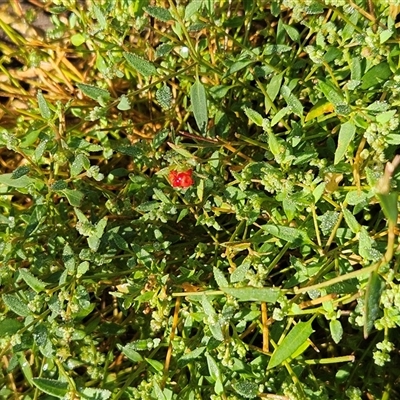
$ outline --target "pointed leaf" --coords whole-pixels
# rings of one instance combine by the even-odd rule
[[[77,83],[78,88],[88,97],[96,101],[101,105],[103,105],[104,101],[106,101],[110,99],[110,93],[105,89],[100,88],[96,86],[89,85],[81,83]]]
[[[178,365],[181,369],[182,368],[188,364],[195,361],[197,359],[202,355],[206,348],[206,346],[201,346],[188,353],[184,354],[183,356],[178,359]]]
[[[385,282],[377,272],[373,271],[370,276],[368,283],[367,288],[365,295],[365,302],[364,325],[364,337],[366,340],[374,325],[375,320],[379,317],[380,313],[380,309],[379,304],[381,295],[385,287]]]
[[[282,85],[281,89],[281,93],[285,100],[288,106],[294,114],[302,118],[303,114],[303,107],[301,103],[298,99],[291,91],[289,87],[285,85]]]
[[[398,214],[398,192],[396,191],[391,191],[393,192],[383,194],[381,193],[377,193],[377,197],[380,203],[382,210],[383,211],[386,218],[394,224],[398,223],[397,222]]]
[[[213,381],[221,380],[221,372],[218,366],[218,364],[214,359],[209,353],[205,353],[206,356],[208,368],[210,375]]]
[[[279,365],[283,362],[291,357],[308,339],[314,331],[313,330],[311,324],[312,320],[305,322],[300,322],[295,326],[291,330],[283,340],[280,345],[276,348],[273,354],[267,367],[268,370],[273,368]]]
[[[59,398],[63,398],[68,392],[68,386],[67,382],[63,382],[55,380],[42,378],[33,378],[32,383],[39,389],[45,393]]]
[[[163,7],[153,6],[148,5],[150,6],[145,7],[144,9],[148,14],[157,19],[164,22],[167,22],[173,19],[169,10]]]
[[[153,63],[150,62],[135,54],[127,52],[124,52],[123,55],[129,64],[131,66],[137,71],[146,77],[149,77],[157,74],[157,72],[156,68]]]
[[[3,300],[7,307],[8,307],[15,313],[20,316],[24,317],[30,315],[31,313],[29,309],[25,303],[20,300],[17,296],[9,294],[3,294],[2,296]]]
[[[374,66],[370,69],[362,76],[361,80],[362,82],[361,89],[367,89],[378,84],[383,84],[392,74],[391,70],[388,63],[384,62]]]
[[[84,194],[84,193],[78,190],[68,189],[64,189],[62,192],[66,197],[70,205],[74,207],[79,207],[85,195]]]
[[[312,243],[307,234],[307,233],[299,229],[280,225],[275,225],[270,224],[266,225],[263,225],[262,228],[273,236],[286,241],[294,245],[306,244],[310,244]]]
[[[6,186],[18,188],[26,188],[31,185],[34,181],[33,179],[26,175],[23,176],[18,178],[14,179],[12,173],[8,173],[4,174],[0,174],[0,184],[2,184]]]
[[[41,91],[39,90],[37,94],[37,98],[40,112],[43,118],[47,120],[50,120],[52,116],[52,113],[48,105],[46,100],[43,95]]]
[[[24,324],[16,319],[8,318],[6,318],[0,321],[0,337],[3,337],[10,336],[18,332],[19,330],[23,328]]]
[[[335,165],[339,163],[343,159],[350,144],[353,140],[356,130],[356,128],[353,121],[349,120],[341,126],[339,133],[338,142],[338,146],[335,153],[334,162]]]
[[[353,233],[357,233],[360,231],[361,227],[361,226],[358,222],[354,216],[347,208],[343,208],[342,210],[344,217],[345,220],[348,226]]]
[[[194,116],[198,127],[201,132],[205,134],[208,121],[208,116],[207,103],[206,92],[204,87],[202,83],[198,80],[192,85],[190,92],[190,96],[193,109]]]
[[[225,276],[221,270],[216,267],[214,267],[213,270],[214,278],[219,288],[220,287],[224,287],[228,286],[228,282]]]
[[[236,298],[240,301],[257,301],[269,303],[275,303],[280,295],[280,290],[275,288],[267,288],[269,287],[261,288],[249,286],[247,287],[236,288],[224,287],[219,288],[225,293]]]
[[[19,272],[20,275],[27,285],[31,287],[35,292],[39,293],[44,290],[47,285],[46,283],[37,278],[33,275],[26,269],[20,269]]]
[[[248,107],[244,107],[243,109],[246,115],[249,119],[251,121],[256,124],[256,125],[261,127],[263,124],[263,117],[256,111]]]

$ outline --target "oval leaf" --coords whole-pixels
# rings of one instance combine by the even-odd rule
[[[198,80],[191,86],[190,94],[193,110],[194,116],[198,127],[201,132],[205,133],[208,120],[208,114],[207,105],[206,92],[204,87],[202,83]]]
[[[339,320],[331,320],[329,326],[330,324],[330,330],[333,341],[337,344],[341,341],[343,334],[343,329],[341,324]]]
[[[300,322],[295,326],[294,326],[274,352],[266,369],[271,369],[279,365],[293,355],[308,339],[313,332],[314,332],[311,326],[311,320],[305,322]]]

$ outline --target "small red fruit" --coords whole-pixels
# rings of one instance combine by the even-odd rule
[[[169,175],[169,179],[173,187],[184,188],[191,187],[194,183],[194,181],[192,175],[193,172],[190,168],[189,170],[180,172],[175,170],[170,171]]]

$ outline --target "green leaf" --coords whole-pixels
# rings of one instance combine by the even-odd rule
[[[34,180],[26,175],[23,176],[19,178],[14,179],[12,173],[8,173],[4,174],[0,174],[0,184],[2,184],[9,187],[22,188],[26,188],[35,182],[34,181]]]
[[[386,29],[380,33],[380,44],[382,44],[386,42],[387,40],[391,38],[394,32],[390,29]]]
[[[3,300],[7,307],[11,309],[14,313],[20,316],[25,317],[31,314],[31,313],[27,305],[18,298],[17,296],[9,294],[3,294],[2,296]]]
[[[172,93],[170,87],[166,85],[163,85],[162,87],[157,90],[156,95],[157,102],[159,103],[163,110],[167,110],[171,108],[172,100]]]
[[[19,270],[19,273],[22,278],[28,286],[32,288],[35,292],[39,293],[44,290],[47,285],[47,284],[34,276],[26,269],[23,268]]]
[[[205,133],[207,128],[208,120],[207,100],[206,96],[206,92],[203,84],[198,80],[192,85],[190,91],[190,95],[194,116],[198,127],[201,133]]]
[[[292,26],[284,24],[282,24],[284,29],[292,41],[298,41],[300,37],[299,33],[296,28],[295,28]]]
[[[280,290],[276,288],[270,288],[266,287],[262,288],[249,286],[247,287],[234,288],[228,287],[220,287],[220,290],[227,294],[236,298],[240,301],[256,301],[270,303],[275,304],[280,294]]]
[[[167,398],[163,392],[163,391],[156,380],[157,379],[154,379],[152,385],[153,385],[153,389],[157,400],[167,400]]]
[[[236,382],[232,385],[234,390],[240,395],[245,398],[252,399],[258,397],[259,390],[258,385],[254,382],[247,380],[241,380],[237,382]]]
[[[392,74],[391,70],[388,63],[384,62],[374,66],[365,73],[361,78],[362,82],[361,89],[368,89],[376,85],[381,84],[389,79]]]
[[[347,193],[346,197],[345,201],[346,199],[347,204],[352,205],[356,205],[361,203],[365,203],[368,198],[368,193],[367,193],[364,191],[356,190],[352,190]]]
[[[344,157],[346,153],[351,142],[353,141],[356,130],[353,120],[350,120],[345,123],[341,125],[340,132],[339,130],[338,144],[337,148],[335,152],[334,163],[335,165],[339,163]]]
[[[246,275],[249,270],[251,266],[252,265],[248,262],[244,262],[236,268],[232,273],[230,277],[231,284],[232,283],[234,283],[242,281],[245,279]]]
[[[216,312],[215,312],[214,308],[211,303],[208,299],[204,292],[201,298],[201,303],[205,314],[209,316],[216,316]]]
[[[143,357],[136,351],[137,346],[136,345],[132,343],[129,343],[127,344],[121,348],[123,354],[129,359],[133,362],[135,363],[143,361]]]
[[[242,59],[244,60],[239,60],[235,62],[230,66],[228,71],[224,74],[223,79],[229,76],[230,75],[235,73],[247,67],[251,64],[255,63],[257,61],[250,59]]]
[[[143,9],[148,13],[148,14],[157,19],[164,22],[167,22],[173,19],[169,10],[163,7],[152,6],[148,6]]]
[[[78,190],[68,189],[64,189],[62,192],[66,197],[70,205],[74,207],[79,207],[81,204],[85,196],[84,193]]]
[[[222,376],[218,364],[214,359],[209,353],[206,353],[205,356],[206,356],[208,368],[211,379],[215,382],[219,380],[221,380]]]
[[[50,379],[42,378],[33,378],[32,381],[35,386],[43,392],[58,398],[62,398],[67,395],[69,389],[68,387],[68,383]]]
[[[64,246],[62,254],[62,258],[61,258],[64,264],[65,269],[72,275],[74,272],[76,267],[76,263],[75,256],[73,250],[70,245],[67,242]]]
[[[192,352],[186,353],[183,356],[178,359],[178,364],[180,368],[182,368],[189,364],[195,360],[196,360],[202,355],[206,348],[206,346],[196,347]]]
[[[40,112],[43,118],[47,120],[50,120],[52,117],[52,113],[48,105],[46,100],[43,95],[41,90],[39,90],[37,94],[37,98]]]
[[[360,231],[361,227],[361,226],[353,215],[347,208],[343,208],[342,211],[346,222],[351,231],[356,234],[357,233]]]
[[[326,185],[326,182],[321,182],[313,191],[313,195],[315,203],[316,203],[320,200],[324,193]]]
[[[168,137],[170,132],[169,131],[168,129],[161,129],[154,137],[152,143],[153,148],[156,149],[160,148],[160,147],[165,141]]]
[[[123,55],[131,67],[132,67],[141,74],[146,77],[150,77],[157,74],[157,72],[156,68],[153,63],[150,62],[135,54],[127,52],[124,52]]]
[[[341,341],[343,334],[343,330],[342,325],[339,320],[334,319],[336,320],[331,320],[329,324],[330,328],[331,335],[334,342],[337,344]]]
[[[106,102],[111,98],[110,93],[105,89],[100,88],[96,86],[89,85],[81,83],[77,83],[78,88],[88,97],[96,101],[102,106],[104,106]]]
[[[125,95],[121,95],[119,99],[119,104],[118,102],[117,109],[118,109],[122,111],[130,110],[131,108],[131,104],[129,98]]]
[[[385,282],[377,272],[373,271],[370,276],[368,281],[367,288],[365,295],[365,302],[364,325],[364,337],[366,340],[374,325],[375,320],[380,316],[381,311],[379,306],[381,295],[385,287]]]
[[[267,88],[267,93],[271,101],[273,102],[276,98],[280,91],[283,78],[283,73],[279,74],[277,74],[272,76],[271,81],[268,83]]]
[[[164,367],[164,366],[160,361],[148,358],[145,357],[146,362],[153,367],[156,371],[161,373],[163,371]]]
[[[71,36],[71,43],[75,46],[77,47],[81,45],[87,41],[86,37],[80,33],[78,33]]]
[[[392,133],[387,135],[386,136],[386,141],[389,145],[393,145],[396,146],[400,145],[400,134],[396,134]]]
[[[305,322],[300,322],[295,325],[286,336],[280,344],[275,350],[271,358],[267,367],[267,370],[271,369],[279,365],[291,357],[308,339],[314,331],[311,326],[312,320]]]
[[[93,4],[92,7],[95,17],[99,24],[101,29],[105,29],[106,27],[106,18],[101,9],[97,5]]]
[[[219,288],[220,287],[226,287],[228,286],[228,282],[223,273],[219,268],[215,267],[213,267],[213,270],[214,278]]]
[[[25,175],[29,173],[31,169],[26,165],[21,165],[21,166],[16,168],[12,173],[11,177],[12,179],[16,179],[20,178]]]
[[[280,54],[291,51],[292,49],[292,47],[287,45],[275,44],[267,44],[264,48],[263,54],[265,55]]]
[[[243,107],[243,109],[246,115],[249,119],[251,121],[256,124],[256,125],[261,127],[263,124],[263,117],[256,111],[248,107]]]
[[[14,318],[6,318],[0,321],[0,337],[4,338],[4,337],[13,335],[14,334],[24,327],[24,324],[18,320]]]
[[[64,180],[56,180],[51,186],[51,190],[56,191],[61,191],[67,188],[68,186],[67,182]]]
[[[82,397],[83,399],[96,400],[108,400],[111,396],[112,393],[109,390],[105,389],[100,389],[96,388],[86,387],[85,389],[81,391]]]
[[[185,7],[185,11],[184,20],[187,21],[195,14],[198,12],[201,7],[203,3],[203,0],[193,0]]]
[[[288,107],[284,107],[278,111],[273,117],[271,121],[271,127],[275,126],[278,123],[287,115],[291,112],[290,108]]]
[[[369,261],[376,261],[381,257],[381,253],[375,248],[374,249],[375,244],[375,240],[371,237],[370,236],[367,230],[364,226],[361,226],[359,234],[359,252],[360,256]]]
[[[343,95],[339,90],[339,89],[332,84],[328,81],[326,82],[321,80],[318,84],[319,89],[321,90],[327,100],[331,103],[336,107],[341,106],[345,103]]]
[[[386,194],[379,193],[377,192],[376,194],[381,206],[382,210],[383,211],[386,218],[394,224],[398,223],[397,222],[398,212],[398,193],[397,191],[393,191],[391,192]]]
[[[291,91],[289,87],[285,85],[282,85],[281,89],[281,93],[287,104],[293,113],[301,118],[303,117],[303,107],[301,103],[298,99]]]
[[[74,177],[78,175],[84,170],[86,170],[90,168],[90,161],[87,156],[81,153],[75,157],[75,158],[71,165],[70,170],[71,177]]]
[[[18,361],[20,365],[20,367],[26,380],[28,381],[30,385],[33,385],[33,379],[32,370],[29,362],[27,361],[23,352],[19,352],[15,355],[17,355]]]
[[[339,219],[339,213],[335,211],[328,211],[323,214],[324,215],[318,216],[318,220],[321,221],[320,228],[323,234],[325,235],[329,235],[332,231],[334,227]]]
[[[388,110],[390,111],[383,112],[377,115],[376,117],[376,121],[381,124],[385,124],[391,120],[392,120],[395,115],[397,111],[398,110]]]
[[[307,233],[299,229],[280,225],[267,224],[262,226],[262,229],[269,233],[273,236],[286,241],[294,245],[306,244],[310,244],[312,243],[307,234]]]

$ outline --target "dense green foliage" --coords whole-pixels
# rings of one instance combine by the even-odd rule
[[[271,398],[276,399],[400,399],[399,325],[400,321],[399,250],[397,236],[398,185],[396,149],[400,143],[398,106],[400,101],[398,12],[396,2],[355,0],[211,1],[150,1],[97,0],[84,7],[76,0],[53,0],[48,9],[53,25],[45,35],[9,22],[0,24],[7,38],[0,43],[0,280],[2,301],[0,305],[0,399],[145,399],[170,400]],[[38,6],[25,13],[25,25],[34,24]]]

